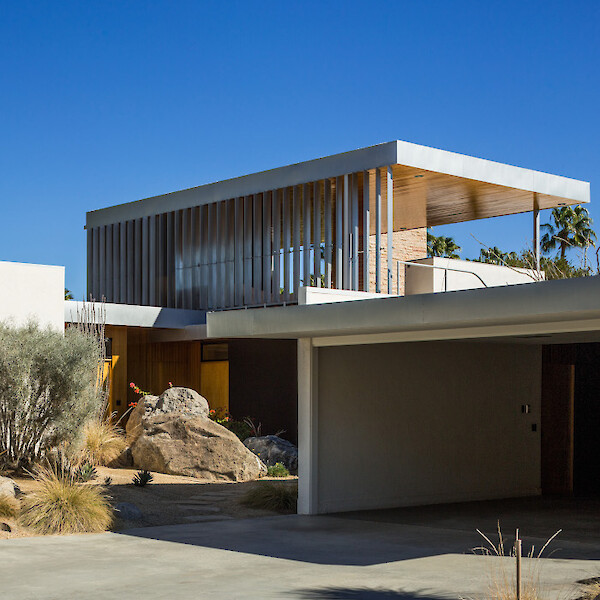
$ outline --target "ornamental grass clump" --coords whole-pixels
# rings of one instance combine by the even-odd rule
[[[40,488],[23,499],[19,521],[22,526],[40,534],[66,534],[104,532],[109,528],[113,520],[113,510],[102,486],[78,483],[72,475],[51,467],[42,467],[37,469],[35,477],[40,484]]]
[[[20,504],[18,500],[14,497],[3,494],[4,495],[0,495],[0,517],[9,518],[15,518],[18,516],[20,508]]]
[[[485,600],[542,600],[549,597],[547,592],[544,588],[541,571],[542,565],[542,554],[562,530],[559,530],[548,539],[537,553],[534,546],[523,556],[522,565],[521,579],[517,580],[515,576],[516,570],[515,566],[517,559],[520,563],[520,553],[516,553],[514,545],[506,546],[499,522],[497,528],[498,542],[496,543],[478,529],[477,531],[485,541],[486,545],[474,549],[475,552],[494,558],[494,562],[490,564],[489,581],[489,588]],[[518,539],[519,529],[514,536]]]
[[[297,498],[298,492],[297,485],[288,485],[281,483],[260,482],[252,487],[241,499],[241,503],[247,507],[285,513],[297,512]]]
[[[107,465],[119,457],[126,447],[126,442],[122,430],[110,420],[96,418],[86,423],[83,432],[83,445],[82,452],[86,460],[93,465]]]

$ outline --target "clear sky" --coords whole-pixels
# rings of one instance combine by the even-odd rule
[[[589,181],[593,184],[591,212],[600,231],[600,201],[594,202],[600,166],[600,1],[407,1],[187,2],[183,1],[13,2],[0,2],[0,193],[1,214],[0,259],[66,265],[66,282],[78,299],[85,293],[85,211],[386,141],[400,139]],[[532,240],[530,215],[467,223],[436,230],[454,236],[463,247],[463,257],[477,256],[480,247],[471,234],[488,244],[517,250]]]

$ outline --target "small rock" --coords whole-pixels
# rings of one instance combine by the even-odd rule
[[[138,521],[143,520],[144,517],[141,511],[135,504],[127,502],[120,502],[115,505],[115,509],[119,517],[124,520],[133,521]]]
[[[12,531],[11,526],[4,522],[1,522],[0,525],[0,531],[10,532]]]
[[[7,477],[0,476],[0,495],[4,495],[8,496],[12,498],[18,498],[21,494],[20,488],[18,486],[13,480]]]
[[[290,442],[274,435],[266,435],[268,436],[246,438],[244,445],[260,458],[267,466],[273,466],[277,463],[282,463],[292,475],[298,474],[298,450],[296,446]]]

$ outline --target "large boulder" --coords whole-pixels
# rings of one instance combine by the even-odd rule
[[[143,432],[142,422],[142,418],[148,414],[149,416],[158,400],[158,396],[149,395],[145,395],[140,397],[136,405],[130,413],[126,425],[126,441],[130,447]]]
[[[130,415],[126,428],[128,442],[134,466],[141,469],[170,474],[191,476],[210,480],[243,481],[255,479],[266,472],[266,467],[256,456],[245,447],[235,434],[209,418],[209,405],[205,398],[189,388],[170,388],[158,397],[149,395],[142,397]]]
[[[7,496],[11,498],[18,498],[21,493],[20,489],[16,483],[11,479],[7,477],[0,476],[0,496]]]
[[[266,468],[259,458],[246,448],[235,434],[205,416],[189,417],[176,413],[142,417],[142,431],[131,448],[135,467],[142,469],[169,474],[190,476],[215,481],[246,481],[256,479],[266,472]]]
[[[176,414],[188,417],[208,417],[209,411],[209,406],[207,400],[202,396],[192,389],[181,387],[173,387],[166,390],[159,396],[157,401],[149,411],[152,416],[160,414]]]
[[[126,426],[127,443],[131,446],[143,432],[142,419],[163,414],[175,414],[187,417],[208,417],[209,407],[207,400],[191,388],[173,387],[164,391],[160,396],[146,395],[141,397],[137,405],[130,414]]]
[[[267,466],[272,466],[278,463],[282,463],[288,470],[292,474],[296,475],[298,472],[298,450],[296,446],[290,442],[274,435],[269,435],[265,436],[248,438],[244,441],[244,445],[260,458]]]

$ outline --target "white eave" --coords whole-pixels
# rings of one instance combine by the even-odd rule
[[[502,287],[400,297],[390,297],[329,304],[215,312],[207,314],[207,332],[209,338],[245,337],[256,338],[312,338],[315,346],[452,339],[503,338],[510,337],[533,342],[543,343],[543,336],[591,332],[600,332],[600,276],[550,281]]]

